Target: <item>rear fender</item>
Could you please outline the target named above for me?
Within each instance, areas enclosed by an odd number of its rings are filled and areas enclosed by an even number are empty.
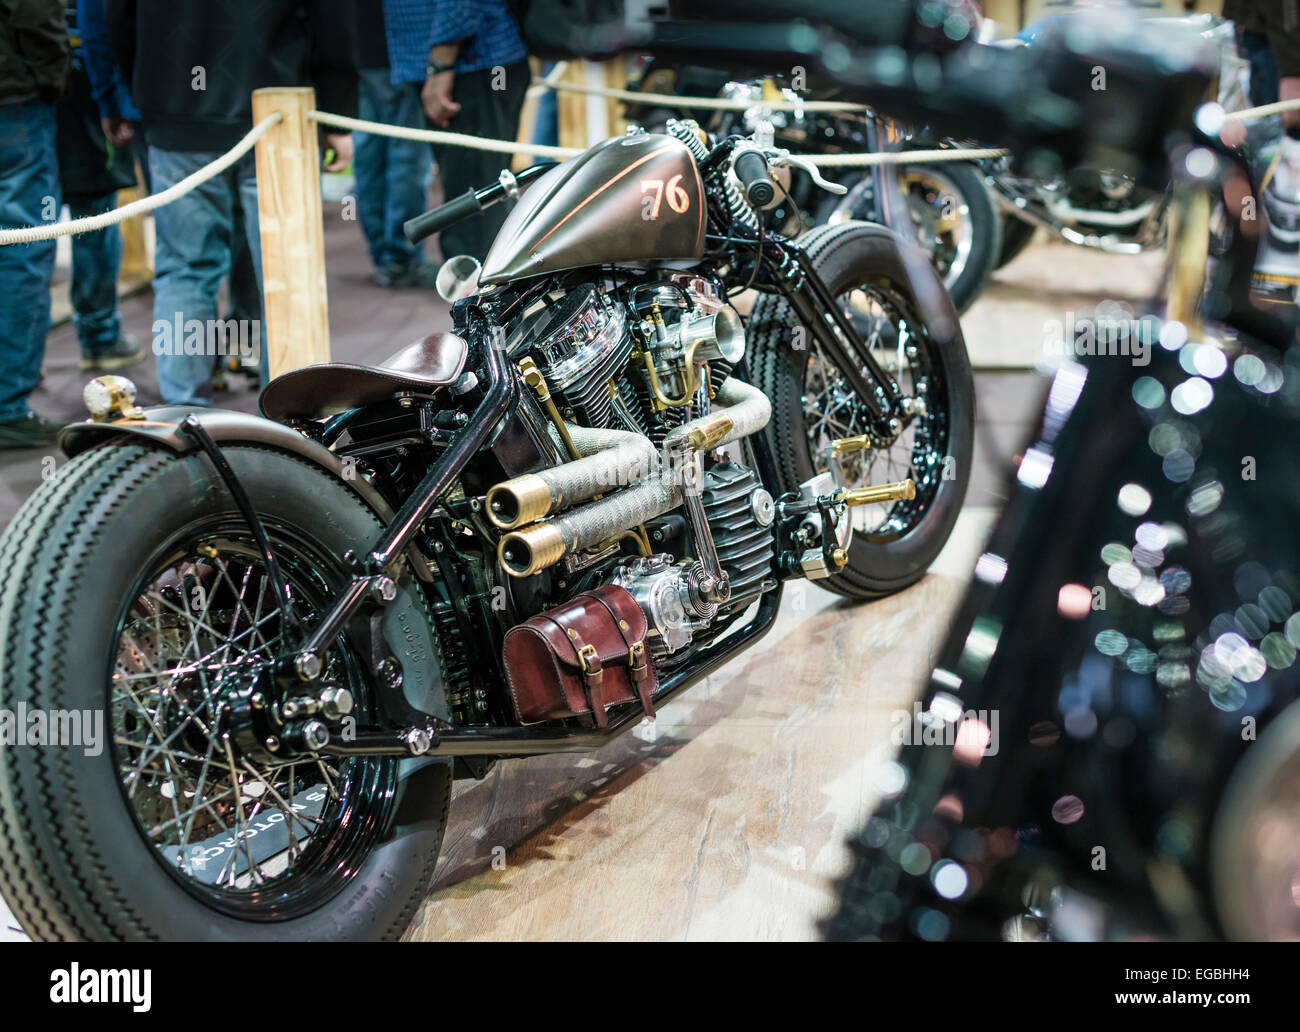
[[[142,438],[181,454],[193,453],[199,448],[180,428],[187,416],[194,415],[217,444],[240,443],[259,445],[286,452],[311,462],[330,473],[357,494],[386,525],[394,515],[392,508],[376,488],[352,471],[351,476],[340,458],[320,443],[287,426],[258,416],[236,411],[196,406],[177,405],[144,409],[142,418],[97,422],[87,421],[70,424],[59,433],[58,445],[69,458],[113,439]],[[427,559],[412,545],[409,554],[413,571],[421,581],[433,580]]]

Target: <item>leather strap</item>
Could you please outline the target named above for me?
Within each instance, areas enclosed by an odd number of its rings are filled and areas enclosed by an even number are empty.
[[[600,728],[608,728],[608,717],[601,693],[603,678],[603,665],[596,648],[585,641],[577,628],[568,626],[553,617],[546,617],[555,625],[574,650],[575,664],[579,669],[585,695],[593,717]]]
[[[652,720],[657,717],[649,689],[650,673],[647,651],[643,640],[633,640],[625,621],[597,592],[583,592],[582,595],[593,599],[609,612],[614,624],[627,647],[627,664],[629,668],[631,682],[647,716]]]

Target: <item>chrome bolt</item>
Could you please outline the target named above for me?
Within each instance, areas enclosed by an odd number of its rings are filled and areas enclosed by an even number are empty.
[[[422,755],[428,751],[432,744],[432,739],[428,731],[422,728],[414,728],[407,731],[403,736],[406,745],[412,755]]]
[[[250,697],[250,704],[253,709],[261,710],[265,705],[265,698],[261,692],[255,693]]]
[[[328,728],[321,722],[313,719],[308,721],[303,725],[302,732],[303,741],[306,748],[312,751],[318,751],[330,742],[330,734]]]
[[[296,672],[300,680],[307,681],[315,680],[321,672],[321,663],[319,657],[313,653],[305,652],[296,655],[294,663]]]
[[[387,576],[380,576],[373,582],[371,590],[374,598],[382,604],[387,605],[394,601],[397,596],[397,586],[393,579]]]
[[[267,749],[272,752],[278,752],[280,745],[279,741],[275,736],[270,736],[266,738],[264,743]]]
[[[334,720],[346,715],[352,711],[354,704],[354,700],[351,692],[345,688],[332,687],[324,690],[320,696],[321,711],[329,719]]]
[[[400,687],[403,681],[401,666],[395,658],[390,657],[382,662],[378,668],[378,672],[389,686],[395,688]]]

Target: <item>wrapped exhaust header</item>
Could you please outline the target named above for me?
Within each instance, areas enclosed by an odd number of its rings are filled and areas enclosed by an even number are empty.
[[[514,577],[528,577],[557,563],[567,555],[588,549],[683,504],[682,472],[670,462],[654,462],[641,482],[622,487],[602,499],[504,535],[497,553],[505,572]],[[683,450],[699,453],[764,430],[771,417],[771,402],[758,388],[731,377],[718,389],[715,411],[674,428],[663,442],[667,455]],[[523,498],[530,511],[556,512],[562,500],[574,500],[584,491],[591,490],[590,479],[595,463],[576,468],[586,457],[538,474],[515,478],[493,488],[488,495],[488,510],[491,515],[494,496],[508,513],[516,498]],[[585,497],[610,490],[609,481]]]

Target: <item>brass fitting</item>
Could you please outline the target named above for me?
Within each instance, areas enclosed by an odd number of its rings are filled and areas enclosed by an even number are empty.
[[[841,568],[848,563],[848,551],[842,548],[836,548],[831,556],[834,564],[837,568]]]
[[[533,389],[561,439],[571,459],[577,460],[580,456],[555,402],[550,393],[544,375],[531,357],[526,357],[518,363],[518,368],[525,383]]]
[[[513,531],[502,537],[498,547],[498,561],[508,575],[518,578],[531,576],[557,563],[565,554],[566,548],[563,536],[552,523],[537,523],[520,530]]]
[[[876,485],[845,491],[837,496],[837,500],[850,507],[894,501],[915,499],[916,494],[914,482],[910,477],[898,482]]]
[[[486,510],[489,520],[497,527],[508,530],[535,522],[548,514],[554,501],[549,485],[540,477],[534,474],[524,474],[495,485],[488,490],[486,496]]]
[[[698,452],[707,451],[719,445],[725,437],[734,430],[734,421],[724,413],[718,413],[702,426],[691,429],[687,435],[687,443],[692,450]]]

